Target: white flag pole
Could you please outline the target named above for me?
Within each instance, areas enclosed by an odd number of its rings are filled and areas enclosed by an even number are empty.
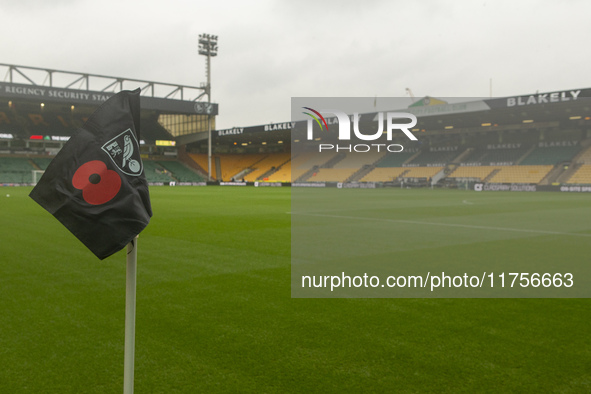
[[[124,372],[124,394],[133,394],[134,390],[134,364],[135,342],[135,326],[136,304],[136,277],[137,255],[137,235],[127,246],[126,290],[125,328]]]

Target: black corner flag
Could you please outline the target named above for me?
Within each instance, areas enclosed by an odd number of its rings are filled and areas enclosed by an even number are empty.
[[[106,101],[91,115],[82,127],[64,146],[49,165],[38,183],[29,196],[55,217],[99,258],[103,259],[120,250],[146,227],[152,215],[149,193],[139,149],[140,131],[140,89],[133,91],[122,91]]]

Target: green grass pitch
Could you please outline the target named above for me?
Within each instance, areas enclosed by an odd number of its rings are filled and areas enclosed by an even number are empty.
[[[151,189],[154,218],[139,238],[135,386],[136,393],[250,392],[254,393],[319,392],[591,392],[591,302],[587,299],[296,299],[290,297],[290,192],[289,188],[157,187]],[[27,197],[31,188],[1,188],[0,201],[0,393],[117,393],[122,392],[125,283],[125,256],[123,251],[101,262],[49,214]],[[478,193],[465,191],[398,190],[358,191],[386,195],[409,203],[402,220],[467,220],[472,217],[487,218],[489,226],[520,226],[502,221],[520,212],[521,226],[535,225],[534,217],[546,218],[558,231],[591,233],[591,204],[589,196],[554,193]],[[564,237],[548,243],[543,235],[527,237],[528,242],[538,239],[539,258],[556,257],[556,247],[576,251],[564,256],[589,256],[589,238]],[[429,249],[445,248],[449,230],[429,229],[430,244],[415,253],[428,253]],[[468,237],[444,254],[448,260],[471,253],[476,244]],[[480,198],[487,203],[461,206],[461,201]],[[590,224],[585,228],[580,223],[585,216]]]

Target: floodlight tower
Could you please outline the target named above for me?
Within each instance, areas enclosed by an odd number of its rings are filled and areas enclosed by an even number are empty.
[[[218,35],[203,34],[199,34],[199,54],[206,56],[206,71],[207,83],[205,92],[207,96],[208,103],[211,103],[211,57],[217,56],[218,44],[217,45]],[[208,112],[208,180],[211,181],[212,155],[211,117],[211,114]]]

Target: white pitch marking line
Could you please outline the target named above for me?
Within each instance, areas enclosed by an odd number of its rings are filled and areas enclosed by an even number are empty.
[[[453,227],[488,230],[508,231],[539,234],[554,235],[562,235],[586,237],[591,237],[591,234],[570,233],[562,232],[540,230],[522,229],[498,227],[471,225],[447,223],[427,222],[407,220],[401,220],[377,218],[371,218],[348,216],[320,214],[306,213],[292,213],[290,214],[295,214],[307,216],[327,217],[343,219],[351,219],[360,220],[377,221],[407,224],[429,225],[436,226]]]

